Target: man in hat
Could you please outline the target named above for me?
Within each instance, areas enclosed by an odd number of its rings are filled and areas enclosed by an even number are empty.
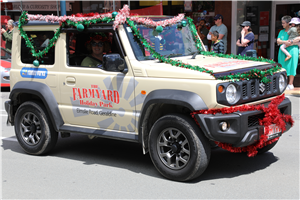
[[[243,57],[246,53],[246,51],[254,49],[253,48],[253,46],[255,37],[252,31],[251,26],[251,22],[249,21],[244,21],[240,26],[242,27],[241,36],[237,41],[236,44],[238,46],[238,50],[237,55],[242,55]]]
[[[219,33],[219,37],[218,39],[222,40],[224,43],[224,54],[226,53],[227,49],[227,28],[223,23],[223,16],[221,14],[217,14],[214,18],[215,25],[211,27],[211,28],[207,37],[210,41],[211,39],[212,32],[217,31]]]

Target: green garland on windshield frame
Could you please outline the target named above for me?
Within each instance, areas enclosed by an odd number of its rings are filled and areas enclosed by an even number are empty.
[[[127,18],[126,23],[130,26],[134,33],[134,36],[138,38],[142,43],[142,45],[153,55],[151,56],[157,59],[161,62],[167,63],[173,65],[171,66],[175,66],[190,69],[198,71],[207,73],[213,76],[214,76],[212,70],[208,70],[205,68],[197,66],[194,66],[182,63],[182,61],[174,60],[165,57],[160,54],[154,50],[144,37],[142,35],[139,31],[137,27],[134,22]]]
[[[219,80],[228,80],[232,81],[247,80],[254,78],[260,79],[264,83],[268,83],[272,81],[266,77],[269,75],[274,75],[272,74],[279,71],[283,68],[281,66],[277,66],[266,69],[265,70],[253,69],[248,72],[243,73],[231,74],[223,76],[217,77],[214,74],[212,70],[209,70],[203,67],[197,66],[193,66],[188,64],[182,63],[182,61],[170,59],[171,58],[166,58],[154,50],[144,37],[142,35],[133,21],[127,19],[126,23],[130,26],[134,33],[134,36],[138,38],[142,43],[142,44],[152,55],[155,58],[162,62],[175,66],[193,70],[207,73]],[[261,57],[259,58],[236,55],[218,54],[213,52],[209,52],[201,51],[201,43],[197,35],[196,27],[192,22],[193,20],[187,16],[188,23],[192,32],[193,38],[196,44],[197,48],[201,55],[210,56],[228,58],[244,60],[249,60],[253,61],[266,62],[272,64],[276,63],[272,60],[266,59]]]

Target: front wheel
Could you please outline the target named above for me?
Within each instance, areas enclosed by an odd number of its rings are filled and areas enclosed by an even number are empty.
[[[185,115],[166,115],[157,120],[150,131],[149,148],[150,157],[155,166],[160,173],[167,178],[178,181],[186,181],[191,180],[199,176],[204,172],[208,165],[210,157],[210,146],[208,140],[200,132],[200,130],[193,120]]]
[[[57,141],[58,133],[55,131],[43,105],[38,102],[29,101],[22,104],[18,109],[15,115],[15,133],[19,143],[26,153],[30,154],[39,155],[44,154],[48,152],[53,149]]]

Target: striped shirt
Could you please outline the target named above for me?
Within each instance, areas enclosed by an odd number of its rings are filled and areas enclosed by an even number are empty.
[[[212,46],[211,51],[212,51],[216,53],[223,53],[223,55],[225,51],[224,46],[224,42],[221,40],[219,40],[215,42]]]

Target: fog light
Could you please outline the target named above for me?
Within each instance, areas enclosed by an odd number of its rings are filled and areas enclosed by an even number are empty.
[[[229,127],[229,124],[226,122],[221,122],[219,125],[220,129],[223,131],[227,131]]]

